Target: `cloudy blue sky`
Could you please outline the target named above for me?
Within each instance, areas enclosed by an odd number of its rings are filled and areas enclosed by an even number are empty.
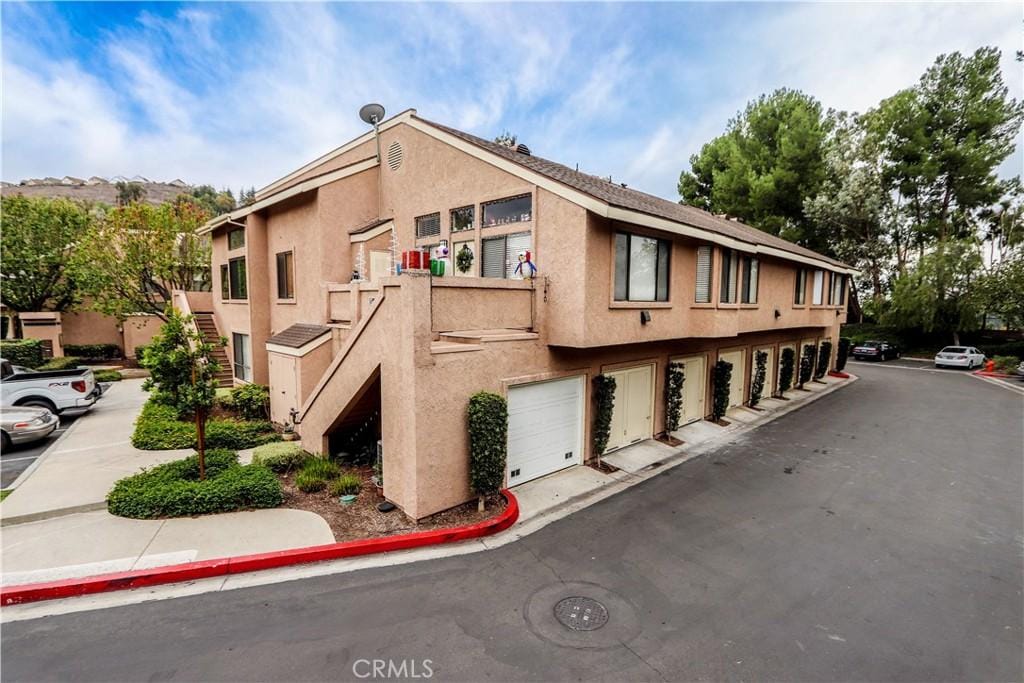
[[[939,53],[995,45],[1004,51],[1004,72],[1013,96],[1022,97],[1021,68],[1011,57],[1021,42],[1021,3],[798,4],[794,3],[506,4],[60,3],[2,3],[2,178],[9,181],[42,176],[138,175],[233,187],[264,185],[365,130],[356,113],[362,103],[379,100],[392,113],[415,107],[421,115],[488,137],[509,129],[539,154],[675,200],[678,174],[701,144],[721,131],[729,117],[758,95],[783,86],[811,92],[827,107],[861,111],[914,82]],[[1003,165],[1005,173],[1020,173],[1020,154]]]

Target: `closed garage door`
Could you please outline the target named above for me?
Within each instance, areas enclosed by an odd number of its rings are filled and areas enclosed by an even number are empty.
[[[705,394],[707,386],[706,371],[706,360],[704,355],[672,360],[683,365],[684,379],[682,391],[682,401],[680,421],[681,426],[704,418]]]
[[[508,440],[508,485],[513,486],[582,462],[584,377],[575,377],[510,387],[508,394],[509,423]]]
[[[730,381],[729,404],[730,408],[742,405],[744,401],[744,390],[745,376],[744,363],[745,351],[734,351],[720,354],[719,358],[732,364],[732,369]]]
[[[652,437],[653,391],[654,365],[646,365],[638,367],[606,373],[616,381],[612,419],[606,452],[618,448]]]

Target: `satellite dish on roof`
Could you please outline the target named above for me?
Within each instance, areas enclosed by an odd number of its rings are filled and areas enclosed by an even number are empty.
[[[381,104],[371,103],[363,106],[359,111],[359,115],[362,120],[368,124],[375,125],[383,119],[385,113],[385,109]]]

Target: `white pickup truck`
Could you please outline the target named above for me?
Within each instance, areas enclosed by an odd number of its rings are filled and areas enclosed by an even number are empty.
[[[73,414],[87,411],[94,404],[103,391],[96,382],[93,371],[86,367],[65,370],[47,371],[34,371],[12,365],[8,360],[0,358],[0,406],[34,406],[48,409],[55,414]]]

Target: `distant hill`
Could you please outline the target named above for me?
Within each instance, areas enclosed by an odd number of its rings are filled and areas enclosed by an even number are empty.
[[[4,182],[0,185],[0,192],[4,196],[8,196],[21,194],[27,197],[60,197],[93,201],[113,205],[117,203],[118,190],[116,185],[118,181],[136,183],[143,186],[145,201],[151,204],[159,204],[175,198],[178,194],[190,192],[191,186],[178,179],[168,182],[157,182],[138,176],[131,178],[117,177],[110,179],[94,176],[86,180],[68,176],[61,178],[28,179],[16,184]]]

